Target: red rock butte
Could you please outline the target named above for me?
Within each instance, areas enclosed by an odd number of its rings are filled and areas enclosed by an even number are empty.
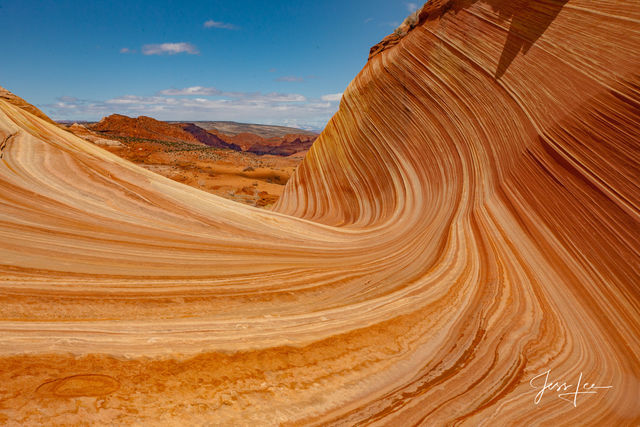
[[[157,176],[80,139],[10,102],[0,98],[0,213],[2,224],[0,299],[0,423],[13,424],[274,425],[326,424],[449,425],[636,425],[640,424],[640,5],[636,0],[432,1],[372,50],[370,60],[346,90],[338,110],[287,185],[273,213],[241,205]],[[536,404],[540,375],[549,372],[549,380],[611,387],[570,398],[548,390]]]

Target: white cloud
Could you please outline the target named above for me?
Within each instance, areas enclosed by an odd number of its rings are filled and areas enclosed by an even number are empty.
[[[207,20],[204,24],[205,29],[206,28],[211,28],[226,29],[233,30],[238,29],[235,25],[228,23],[221,22],[212,20]]]
[[[164,54],[172,55],[182,53],[193,54],[199,54],[197,47],[190,43],[182,42],[176,43],[149,44],[142,46],[142,53],[145,55],[166,55]]]
[[[406,3],[406,6],[409,13],[414,13],[418,8],[418,4],[410,2],[411,3]]]
[[[221,91],[213,87],[194,86],[181,89],[174,89],[176,88],[166,89],[158,92],[160,95],[177,96],[200,95],[213,96],[221,94]]]
[[[277,77],[276,81],[281,82],[300,82],[304,81],[304,78],[297,76],[282,76],[278,78]]]
[[[263,94],[259,92],[230,92],[222,91],[213,87],[194,86],[180,89],[171,88],[159,91],[158,94],[168,96],[188,96],[192,95],[209,96],[215,96],[243,100],[246,102],[303,102],[307,100],[303,95],[297,94],[290,94],[274,93]]]
[[[263,95],[261,94],[248,94],[235,98],[240,99],[244,99],[249,102],[268,102],[273,103],[280,102],[284,103],[299,102],[304,102],[308,99],[302,95],[298,94],[291,94],[271,93]]]
[[[343,94],[341,93],[337,93],[335,94],[329,94],[321,96],[321,100],[326,101],[334,102],[336,101],[340,101],[342,97]]]
[[[124,96],[118,97],[105,101],[105,104],[124,105],[152,104],[160,101],[163,99],[160,97],[141,97],[133,95],[126,95]]]
[[[79,101],[79,99],[75,97],[67,96],[61,96],[63,97],[59,97],[58,100],[63,102],[64,103],[73,103]]]
[[[364,22],[366,24],[371,22],[375,19],[374,18],[370,18],[372,17],[365,19]]]
[[[122,54],[135,53],[135,51],[130,49],[126,47],[124,47],[120,49],[120,53]]]
[[[201,86],[179,89],[166,89],[153,96],[124,95],[101,101],[83,100],[67,96],[58,98],[55,103],[41,106],[48,114],[57,119],[80,120],[98,120],[110,114],[117,113],[135,117],[141,115],[150,116],[160,120],[226,120],[255,123],[293,125],[300,127],[318,129],[322,128],[337,109],[337,104],[320,98],[308,98],[303,95],[294,93],[227,92]]]

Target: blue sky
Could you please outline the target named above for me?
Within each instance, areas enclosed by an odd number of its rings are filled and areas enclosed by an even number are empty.
[[[39,107],[55,119],[96,120],[111,113],[146,115],[165,120],[227,120],[321,128],[337,109],[340,94],[366,62],[369,48],[392,31],[418,5],[400,0],[270,0],[188,1],[150,0],[70,1],[0,0],[0,84]]]

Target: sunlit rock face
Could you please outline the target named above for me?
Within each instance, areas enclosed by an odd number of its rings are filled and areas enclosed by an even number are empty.
[[[147,172],[0,99],[0,215],[2,222],[0,304],[0,421],[6,423],[276,424],[501,425],[634,425],[640,423],[640,213],[640,3],[633,1],[432,1],[372,53],[371,59],[345,92],[340,108],[287,185],[274,213],[262,211],[224,200]],[[546,380],[570,384],[569,390],[541,390]],[[582,394],[572,395],[579,380]]]

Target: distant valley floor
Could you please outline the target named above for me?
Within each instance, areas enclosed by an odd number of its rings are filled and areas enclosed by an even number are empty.
[[[301,129],[297,134],[297,129],[262,125],[236,124],[229,125],[221,121],[219,128],[213,127],[217,122],[163,122],[147,117],[132,118],[113,114],[97,123],[63,123],[67,130],[117,155],[149,170],[171,179],[225,198],[253,206],[267,208],[274,204],[282,193],[284,186],[318,135]]]

